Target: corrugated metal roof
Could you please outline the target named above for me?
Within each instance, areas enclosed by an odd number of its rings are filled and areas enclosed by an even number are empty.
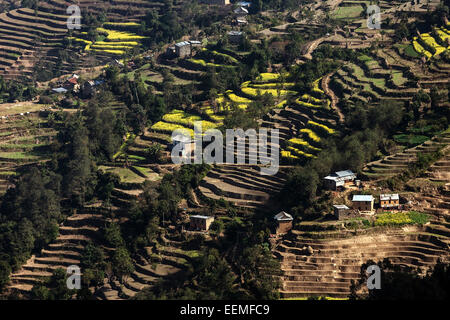
[[[334,173],[339,177],[342,177],[354,175],[354,173],[350,170],[344,170],[342,171],[338,171]]]
[[[374,199],[372,195],[353,195],[353,197],[352,201],[357,202],[361,201],[362,202],[374,201],[372,200]]]
[[[175,46],[180,47],[188,45],[190,45],[190,42],[188,41],[185,41],[177,43],[176,42]]]
[[[380,200],[399,200],[399,195],[397,194],[381,194],[380,196]]]
[[[275,218],[273,219],[280,221],[288,221],[293,220],[293,217],[289,214],[283,211],[282,211],[273,217]]]
[[[193,215],[191,216],[190,217],[190,218],[194,218],[205,219],[214,218],[213,216],[209,216],[197,215]]]
[[[338,204],[337,205],[333,205],[334,208],[341,209],[349,209],[346,205]]]

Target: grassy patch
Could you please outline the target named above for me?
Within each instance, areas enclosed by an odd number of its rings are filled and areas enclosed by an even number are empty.
[[[394,213],[388,212],[378,215],[374,224],[376,226],[399,226],[411,224],[418,224],[422,225],[429,221],[429,217],[427,214],[415,211],[411,211],[409,212],[404,212]]]
[[[332,14],[332,18],[337,19],[353,19],[359,17],[363,11],[363,7],[359,5],[355,5],[357,6],[342,6],[337,8]]]

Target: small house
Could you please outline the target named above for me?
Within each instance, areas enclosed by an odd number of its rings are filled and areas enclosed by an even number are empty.
[[[292,229],[292,227],[293,217],[289,214],[283,211],[282,211],[273,217],[276,222],[276,232],[277,234],[281,234],[286,233]]]
[[[397,194],[381,194],[380,197],[380,207],[383,208],[398,208],[400,203],[399,202],[399,195]]]
[[[189,42],[192,48],[193,47],[201,47],[202,43],[201,41],[195,40],[189,40]]]
[[[348,216],[350,209],[346,205],[340,204],[335,204],[337,205],[333,205],[334,211],[334,216],[335,216],[337,220],[341,220],[347,217],[349,217]]]
[[[170,56],[175,55],[176,53],[175,46],[169,46],[166,50],[166,54]]]
[[[372,195],[353,195],[352,204],[353,209],[360,210],[358,211],[372,212],[373,210],[374,199]]]
[[[240,42],[243,36],[243,33],[240,31],[230,31],[227,33],[230,43],[235,43],[235,44]]]
[[[356,178],[356,174],[354,173],[350,170],[346,170],[342,171],[338,171],[332,174],[325,177],[324,178],[324,183],[326,188],[332,190],[337,190],[339,186],[340,187],[344,187],[353,183]]]
[[[234,14],[238,17],[246,17],[244,16],[248,15],[248,10],[245,8],[241,6],[240,6],[234,10]]]
[[[175,44],[175,53],[179,58],[183,58],[191,55],[191,45],[189,41],[184,41]]]
[[[214,217],[213,216],[193,215],[191,216],[190,217],[190,228],[191,230],[202,231],[208,231],[212,222],[214,221]]]
[[[68,91],[67,89],[60,87],[56,88],[53,88],[52,91],[56,93],[67,93]]]

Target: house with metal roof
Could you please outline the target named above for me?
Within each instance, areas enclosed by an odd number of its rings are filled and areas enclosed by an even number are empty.
[[[339,220],[343,219],[343,218],[347,217],[348,213],[350,209],[349,207],[343,204],[335,204],[337,205],[333,205],[334,212],[334,216]]]
[[[383,208],[398,208],[400,204],[399,201],[399,195],[397,194],[380,194],[380,207]]]
[[[175,46],[175,53],[179,58],[183,58],[187,56],[191,55],[191,43],[188,41],[181,41],[183,42],[176,43]]]
[[[245,7],[240,6],[234,10],[234,14],[238,17],[242,17],[248,15],[249,12],[248,11]]]
[[[212,216],[196,215],[191,215],[190,218],[190,228],[191,230],[204,231],[208,231],[212,222],[216,219]]]
[[[292,229],[293,224],[293,217],[289,214],[284,211],[280,212],[274,216],[274,220],[276,221],[276,234],[282,234],[286,233]]]
[[[324,183],[326,188],[328,189],[335,190],[339,187],[345,187],[345,186],[353,183],[353,182],[356,178],[356,174],[354,173],[350,170],[344,170],[342,171],[338,171],[325,177],[324,178]]]
[[[371,212],[373,211],[374,200],[374,197],[371,195],[353,195],[352,202],[352,208],[360,211]]]
[[[232,30],[234,31],[230,31],[227,33],[229,41],[232,43],[239,43],[241,40],[243,36],[243,32],[239,31]]]

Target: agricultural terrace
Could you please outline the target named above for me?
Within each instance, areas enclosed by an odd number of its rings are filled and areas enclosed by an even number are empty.
[[[5,107],[0,108],[0,112],[3,118],[0,122],[0,193],[4,193],[9,185],[13,182],[15,176],[22,166],[48,160],[51,156],[49,146],[55,137],[56,132],[50,127],[45,117],[41,117],[35,114],[20,115],[27,104],[18,103],[17,105],[9,104]],[[16,116],[11,116],[11,114],[16,114]],[[44,108],[41,104],[39,107]]]
[[[87,37],[87,32],[81,32],[79,37],[68,37],[69,40],[84,44],[83,50],[109,54],[121,56],[125,54],[127,51],[139,46],[141,41],[147,37],[138,35],[131,31],[116,30],[112,28],[119,26],[123,29],[133,29],[136,25],[133,23],[105,23],[104,26],[96,29],[100,34],[98,38],[94,41],[87,40],[82,37]]]
[[[331,17],[335,19],[344,20],[353,20],[361,17],[361,13],[364,11],[364,7],[361,5],[350,5],[344,2],[344,3],[339,6],[331,13]]]
[[[424,56],[428,59],[438,56],[450,48],[450,44],[448,39],[450,38],[450,31],[448,26],[442,26],[438,28],[434,27],[432,33],[423,33],[413,38],[412,43],[414,49],[419,55]]]

